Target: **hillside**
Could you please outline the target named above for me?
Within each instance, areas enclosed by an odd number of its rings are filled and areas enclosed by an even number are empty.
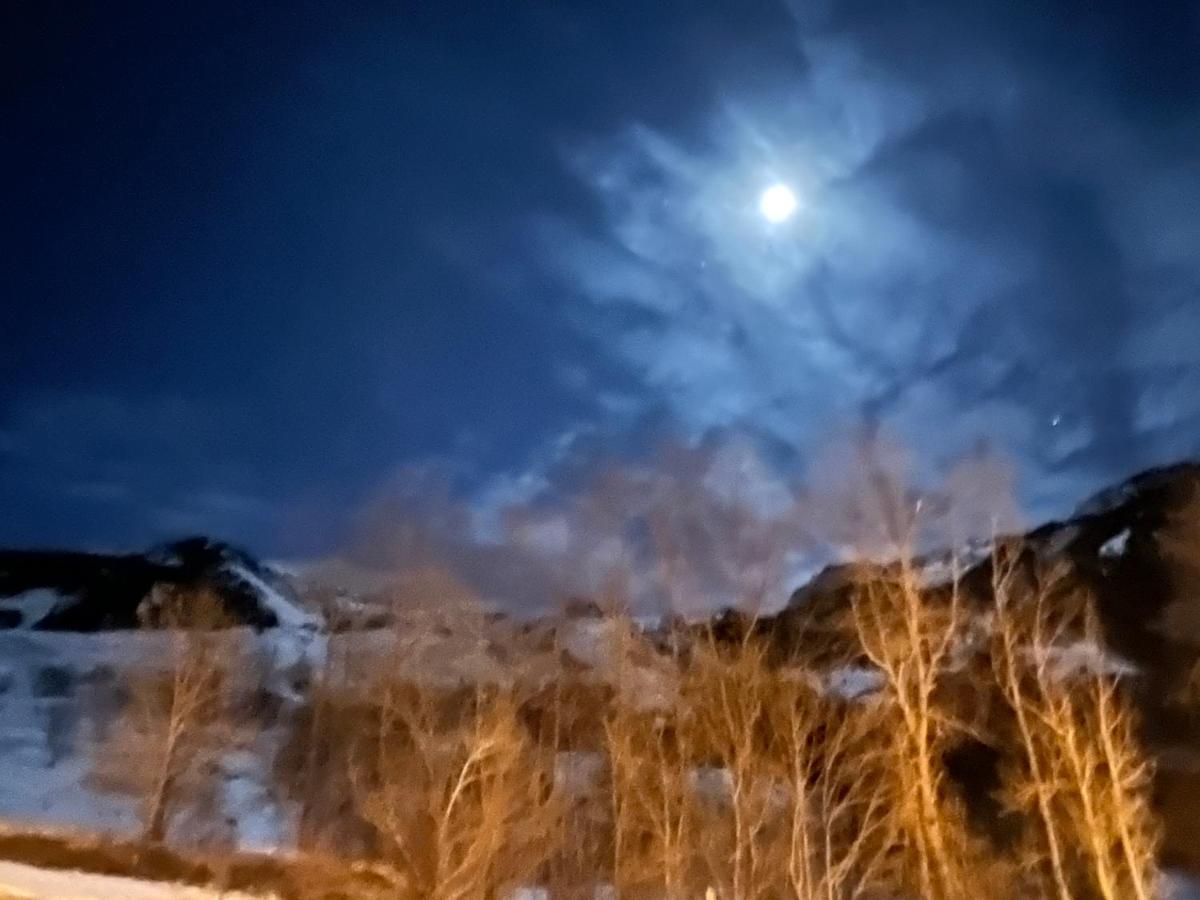
[[[28,628],[36,630],[84,632],[139,628],[152,618],[156,591],[205,591],[217,596],[230,623],[261,629],[279,626],[316,626],[315,620],[303,613],[288,581],[236,547],[197,536],[160,546],[144,553],[106,554],[50,550],[0,550],[0,628]]]
[[[1141,733],[1156,762],[1155,799],[1165,826],[1164,854],[1167,861],[1200,872],[1200,834],[1193,811],[1200,800],[1200,719],[1195,710],[1200,664],[1200,486],[1200,464],[1187,462],[1144,472],[1086,500],[1069,519],[1043,524],[1030,532],[996,539],[996,546],[1013,548],[1016,564],[1029,573],[1066,572],[1066,585],[1091,597],[1101,620],[1101,646],[1078,644],[1063,648],[1069,664],[1120,673],[1131,692],[1141,717]],[[856,643],[829,639],[853,633],[852,594],[868,581],[897,575],[897,566],[839,565],[830,567],[793,593],[786,610],[756,622],[754,628],[768,635],[782,658],[808,658],[826,667],[863,665],[862,648]],[[953,590],[985,629],[994,604],[993,582],[998,563],[991,543],[922,557],[911,562],[931,602]],[[986,818],[993,813],[985,797],[999,783],[996,768],[1004,748],[995,736],[995,723],[979,717],[980,697],[964,674],[960,687],[980,732],[959,744],[953,773]],[[747,625],[734,616],[730,625],[737,634]]]
[[[283,575],[228,545],[197,539],[127,555],[10,551],[0,557],[0,781],[0,817],[18,827],[66,826],[135,840],[144,824],[136,793],[104,787],[107,754],[118,752],[138,686],[168,684],[196,633],[153,627],[160,598],[199,590],[217,598],[230,623],[206,645],[222,667],[229,722],[205,745],[204,804],[182,807],[170,840],[266,850],[315,846],[335,854],[388,856],[389,842],[423,789],[411,773],[437,771],[449,746],[479,738],[479,708],[510,717],[491,723],[521,750],[503,779],[517,779],[531,828],[549,812],[541,803],[562,794],[572,815],[536,839],[549,855],[567,838],[604,846],[613,735],[626,728],[622,753],[646,754],[629,790],[638,795],[676,785],[663,802],[698,804],[693,813],[719,836],[739,777],[751,786],[789,776],[768,759],[803,732],[811,769],[793,787],[822,778],[828,729],[856,721],[855,754],[841,763],[855,780],[868,771],[899,809],[905,793],[886,780],[906,768],[883,765],[878,756],[902,722],[892,716],[905,663],[889,673],[858,619],[863,592],[911,583],[923,624],[954,637],[928,682],[940,737],[929,747],[950,809],[964,808],[972,841],[984,840],[1004,860],[1026,829],[1008,783],[1021,762],[1012,713],[996,673],[997,586],[1010,574],[1067,620],[1073,598],[1089,597],[1099,617],[1099,633],[1064,630],[1043,647],[1023,646],[1019,662],[1068,704],[1103,685],[1136,712],[1132,732],[1155,772],[1143,795],[1162,834],[1160,864],[1169,869],[1200,874],[1200,838],[1193,811],[1200,798],[1200,564],[1200,464],[1186,463],[1143,473],[1082,503],[1075,515],[1030,531],[903,561],[831,566],[799,588],[779,614],[754,618],[730,609],[707,622],[631,621],[580,598],[555,615],[534,619],[502,616],[456,596],[454,579],[415,579],[425,588],[375,615],[342,616],[336,627],[311,614]],[[769,816],[793,802],[776,787],[755,815]],[[720,730],[737,726],[754,739],[721,744]],[[379,731],[392,720],[422,739]],[[360,744],[377,737],[367,770]],[[518,870],[523,878],[550,878],[535,866]],[[798,733],[762,726],[774,716]],[[898,839],[886,852],[904,857],[906,842]],[[767,757],[736,756],[762,746]]]

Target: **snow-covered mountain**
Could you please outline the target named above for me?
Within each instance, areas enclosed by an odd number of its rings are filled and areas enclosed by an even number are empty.
[[[1024,534],[1000,537],[997,542],[1021,547],[1026,560],[1046,566],[1068,566],[1073,578],[1094,597],[1105,626],[1105,636],[1112,649],[1153,671],[1171,668],[1168,678],[1177,678],[1200,655],[1200,627],[1188,630],[1183,623],[1200,620],[1200,592],[1180,589],[1194,577],[1200,577],[1200,568],[1193,573],[1171,546],[1196,541],[1196,564],[1200,566],[1200,520],[1194,521],[1187,501],[1200,497],[1200,463],[1191,461],[1147,471],[1105,490],[1081,504],[1072,518],[1046,523]],[[796,590],[784,610],[759,622],[761,627],[777,631],[785,642],[798,629],[843,616],[849,608],[849,594],[865,571],[885,571],[894,566],[853,564],[830,565]],[[936,591],[956,579],[962,587],[964,596],[987,608],[993,572],[993,542],[975,542],[967,546],[929,554],[911,562],[924,588]]]
[[[0,551],[0,628],[87,632],[136,628],[143,624],[156,590],[203,589],[219,599],[231,623],[261,629],[273,628],[316,629],[318,620],[303,610],[289,581],[278,572],[229,544],[196,537],[158,546],[146,552],[119,555],[58,551]]]
[[[287,577],[235,547],[199,537],[156,547],[145,553],[114,555],[52,551],[0,551],[0,781],[9,786],[0,793],[0,818],[12,824],[52,825],[120,835],[136,831],[136,809],[129,799],[95,791],[88,786],[91,746],[113,721],[125,676],[168,671],[178,647],[178,635],[152,626],[154,617],[146,615],[164,592],[202,590],[219,599],[231,625],[217,637],[233,658],[255,661],[239,675],[238,694],[249,699],[262,690],[287,707],[300,701],[313,668],[325,657],[326,641],[322,620],[303,609]],[[287,839],[287,821],[266,787],[275,734],[269,727],[254,739],[261,748],[233,747],[221,757],[222,807],[240,845],[271,847]]]

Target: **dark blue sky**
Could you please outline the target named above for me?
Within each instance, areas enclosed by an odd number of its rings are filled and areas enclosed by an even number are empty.
[[[746,433],[799,476],[829,434],[862,421],[881,424],[916,452],[924,475],[985,440],[1017,463],[1023,501],[1038,516],[1140,466],[1194,452],[1200,442],[1200,37],[1194,5],[1145,3],[751,2],[200,4],[15,3],[1,15],[4,315],[0,351],[0,543],[128,546],[182,532],[209,531],[275,554],[325,551],[403,466],[434,461],[483,509],[556,491],[564,459],[627,450],[645,431],[669,426],[691,440]],[[769,226],[754,211],[760,191],[777,180],[796,187],[801,213],[784,227]]]

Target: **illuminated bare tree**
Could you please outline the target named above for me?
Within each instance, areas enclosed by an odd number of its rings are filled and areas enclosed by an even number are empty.
[[[782,748],[783,778],[789,797],[781,868],[790,892],[801,900],[824,900],[860,896],[893,883],[892,857],[895,851],[895,818],[891,813],[894,801],[887,768],[891,763],[887,712],[871,699],[847,701],[824,695],[808,677],[784,677],[776,684],[771,721]]]
[[[1009,804],[1029,814],[1035,825],[1025,848],[1026,866],[1042,873],[1057,897],[1149,898],[1157,896],[1156,863],[1159,830],[1150,806],[1151,764],[1138,740],[1135,716],[1120,676],[1104,656],[1102,635],[1090,599],[1073,586],[1065,569],[1034,576],[1002,557],[994,578],[996,610],[992,658],[997,681],[1013,715],[1022,762],[1010,773]]]
[[[696,855],[697,810],[687,777],[694,764],[686,721],[686,709],[676,691],[655,709],[644,709],[636,700],[637,683],[635,655],[640,639],[628,620],[618,619],[613,651],[617,656],[617,695],[605,723],[605,749],[608,762],[612,830],[613,878],[618,891],[629,893],[654,887],[671,900],[692,896]]]
[[[696,757],[715,769],[721,784],[720,797],[707,797],[706,809],[713,810],[700,831],[707,845],[708,869],[724,895],[748,899],[768,896],[777,878],[778,856],[770,851],[781,833],[782,807],[777,765],[781,748],[770,718],[771,706],[778,688],[776,676],[767,666],[765,645],[749,636],[728,646],[717,643],[711,632],[692,646],[681,687]]]
[[[144,839],[164,841],[174,818],[184,806],[204,801],[217,787],[219,755],[228,748],[233,729],[229,715],[229,676],[239,665],[236,639],[223,628],[231,623],[219,598],[208,592],[171,592],[154,611],[154,626],[163,629],[169,645],[165,672],[140,672],[130,676],[127,685],[132,695],[117,723],[96,747],[90,779],[98,789],[137,796],[141,806]]]
[[[379,837],[384,858],[393,865],[402,895],[426,898],[485,898],[534,874],[555,851],[561,802],[554,786],[554,753],[536,745],[520,718],[521,696],[516,683],[448,681],[434,663],[442,636],[432,619],[410,616],[394,637],[381,674],[362,680],[359,701],[369,717],[350,759],[350,779],[357,808]],[[484,617],[479,614],[470,641],[479,641]]]
[[[895,815],[911,854],[912,878],[923,898],[961,897],[964,887],[963,861],[968,855],[964,816],[959,803],[949,795],[943,757],[956,728],[939,695],[963,635],[964,620],[957,580],[935,601],[923,592],[919,573],[913,566],[911,554],[904,553],[894,572],[868,572],[853,596],[854,615],[863,652],[884,677],[884,698],[889,705],[895,731],[891,744],[895,754],[890,770],[895,781]]]

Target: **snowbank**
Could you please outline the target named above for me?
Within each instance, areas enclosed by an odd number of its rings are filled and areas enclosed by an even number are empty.
[[[49,870],[12,862],[0,861],[0,897],[27,900],[219,900],[263,900],[242,892],[230,892],[171,883],[153,882],[130,878],[69,871]]]

